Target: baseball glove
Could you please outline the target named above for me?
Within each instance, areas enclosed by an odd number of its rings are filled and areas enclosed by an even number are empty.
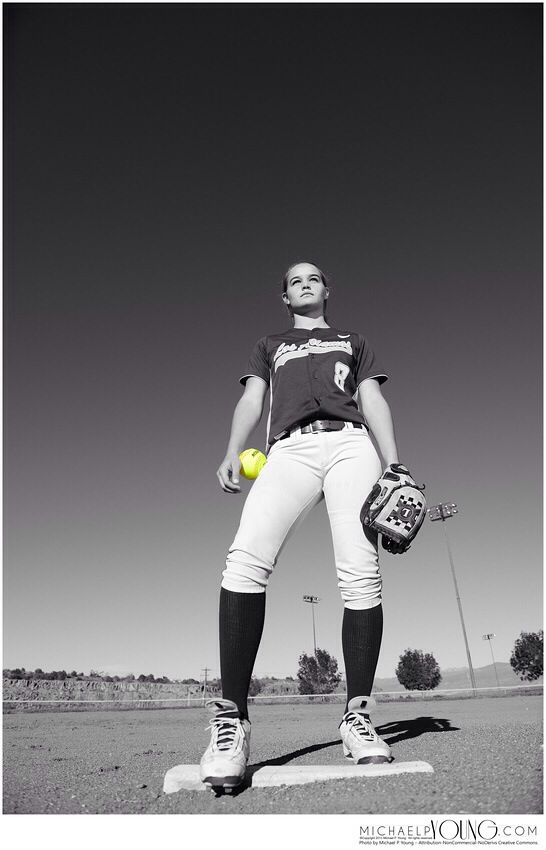
[[[388,466],[366,499],[360,513],[360,519],[366,537],[377,545],[377,534],[382,534],[382,547],[392,554],[401,554],[407,551],[420,528],[426,515],[426,502],[423,492],[425,485],[417,485],[406,467],[398,462]]]

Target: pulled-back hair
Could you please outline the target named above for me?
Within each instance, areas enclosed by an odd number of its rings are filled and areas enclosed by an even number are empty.
[[[291,270],[296,266],[304,262],[305,262],[316,267],[320,275],[324,285],[329,288],[331,279],[329,275],[325,274],[318,265],[310,260],[301,260],[290,265],[284,274],[281,281],[282,293],[287,293],[288,282]],[[286,305],[288,311],[290,316],[293,317],[293,312],[290,305]],[[324,306],[324,319],[327,320],[326,311],[326,300]]]

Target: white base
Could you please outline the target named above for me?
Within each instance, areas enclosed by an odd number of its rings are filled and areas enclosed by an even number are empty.
[[[257,769],[251,776],[251,787],[265,787],[285,785],[298,785],[327,780],[394,775],[404,773],[434,773],[431,765],[422,761],[409,761],[378,764],[355,765],[268,766]],[[202,783],[199,777],[199,765],[185,764],[172,767],[165,775],[163,789],[166,794],[174,793],[180,790],[207,790],[207,786]]]

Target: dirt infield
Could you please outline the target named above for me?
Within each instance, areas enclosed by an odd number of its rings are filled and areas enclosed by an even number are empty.
[[[324,782],[303,786],[271,788],[247,788],[236,795],[216,798],[208,792],[161,793],[165,771],[177,764],[198,762],[208,741],[208,713],[202,709],[73,713],[7,714],[4,718],[4,813],[133,813],[311,814],[320,813],[384,814],[457,813],[542,814],[542,696],[536,696],[379,705],[373,717],[377,730],[391,746],[397,761],[425,760],[431,764],[435,773]],[[251,708],[252,731],[251,764],[344,764],[337,726],[340,719],[340,705],[256,705]]]

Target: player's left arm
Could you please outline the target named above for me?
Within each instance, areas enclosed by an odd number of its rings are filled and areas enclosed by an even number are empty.
[[[382,394],[379,382],[374,378],[367,378],[358,386],[358,397],[360,408],[376,440],[386,467],[390,464],[399,462],[394,426],[390,408]]]

